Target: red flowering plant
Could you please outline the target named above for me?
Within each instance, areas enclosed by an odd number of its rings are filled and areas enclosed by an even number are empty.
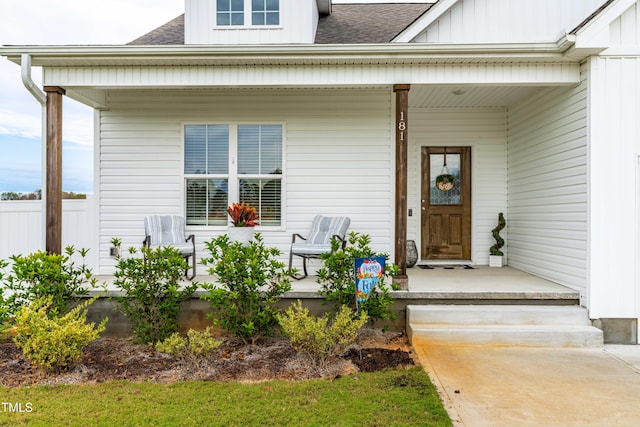
[[[231,219],[234,226],[239,227],[253,227],[256,225],[258,225],[256,221],[259,219],[256,208],[252,207],[247,203],[234,203],[228,207],[227,211]]]

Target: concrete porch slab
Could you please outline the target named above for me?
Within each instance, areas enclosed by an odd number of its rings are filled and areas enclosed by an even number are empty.
[[[399,299],[464,300],[499,299],[506,300],[534,299],[571,300],[573,304],[579,298],[579,292],[510,267],[496,268],[475,265],[473,269],[456,268],[452,269],[436,268],[432,270],[423,270],[416,267],[406,270],[409,278],[409,291],[395,291],[392,296]],[[288,296],[294,298],[313,298],[321,286],[316,282],[317,277],[312,275],[302,280],[292,280],[292,289]],[[103,275],[97,276],[99,283],[105,283],[108,291],[115,291],[113,284],[113,276]],[[211,282],[215,279],[211,276],[199,274],[193,280],[201,283]]]

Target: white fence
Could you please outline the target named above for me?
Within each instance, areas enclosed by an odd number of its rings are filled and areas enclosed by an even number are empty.
[[[0,259],[7,260],[9,256],[18,254],[25,255],[45,248],[45,238],[43,214],[43,204],[41,200],[26,201],[0,201]],[[89,194],[86,199],[63,200],[62,237],[62,246],[74,245],[76,249],[86,248],[90,250],[85,261],[89,267],[94,268],[97,257],[97,236],[93,229],[94,220],[93,197]]]

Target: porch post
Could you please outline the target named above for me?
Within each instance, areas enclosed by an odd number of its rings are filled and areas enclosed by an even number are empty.
[[[408,290],[408,279],[406,271],[407,211],[407,153],[408,131],[408,96],[410,88],[410,84],[396,84],[393,89],[396,95],[396,129],[395,136],[396,142],[395,146],[396,158],[395,195],[395,263],[399,268],[398,276],[394,279],[401,289]]]
[[[62,101],[65,89],[55,86],[45,86],[46,98],[46,180],[45,196],[46,214],[46,252],[60,254],[62,253]]]

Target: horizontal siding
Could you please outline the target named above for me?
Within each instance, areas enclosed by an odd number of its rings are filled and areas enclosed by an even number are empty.
[[[494,42],[498,43],[556,41],[564,31],[569,31],[587,17],[601,4],[603,0],[540,0],[533,2],[506,0],[464,0],[457,3],[414,39],[415,42],[440,43],[463,43]]]
[[[124,246],[139,245],[143,237],[142,220],[145,215],[157,213],[183,214],[183,195],[181,122],[283,122],[285,126],[285,221],[283,229],[264,232],[268,244],[277,246],[287,257],[292,232],[306,234],[314,216],[318,214],[351,216],[351,229],[372,235],[374,249],[390,252],[392,247],[393,213],[392,204],[393,166],[391,160],[392,147],[391,92],[387,90],[333,91],[288,90],[284,91],[220,91],[114,92],[109,95],[109,109],[101,112],[100,119],[99,182],[101,195],[100,204],[100,242],[101,272],[108,275],[115,262],[107,255],[111,237],[122,237]],[[198,251],[201,255],[206,241],[225,230],[219,228],[195,229]]]
[[[441,146],[454,145],[471,146],[472,170],[472,262],[481,265],[488,265],[488,248],[493,244],[490,231],[497,223],[498,213],[506,210],[505,125],[505,109],[495,109],[411,109],[409,115],[409,131],[408,207],[412,209],[415,216],[408,218],[408,238],[415,240],[420,248],[420,226],[421,146]]]
[[[508,131],[507,158],[508,172],[507,245],[509,265],[571,287],[580,291],[586,304],[588,282],[587,274],[588,215],[587,142],[587,83],[574,88],[544,88],[508,110]]]

